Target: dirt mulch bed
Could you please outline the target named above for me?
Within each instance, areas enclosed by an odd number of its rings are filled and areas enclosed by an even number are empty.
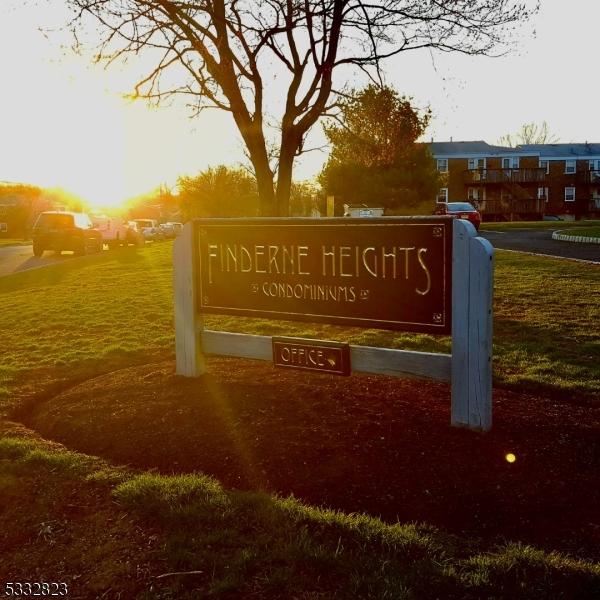
[[[214,476],[227,487],[268,490],[285,496],[291,494],[309,503],[354,512],[366,512],[389,521],[425,521],[453,532],[483,538],[488,541],[515,540],[596,559],[600,558],[600,407],[580,406],[502,390],[494,391],[494,427],[487,435],[450,427],[450,394],[449,385],[360,374],[349,378],[276,370],[270,364],[236,359],[215,358],[209,361],[209,374],[195,380],[175,376],[172,362],[126,369],[84,383],[37,407],[24,421],[44,435],[78,450],[132,466],[158,470],[163,473],[200,471]],[[517,456],[514,464],[505,460],[508,452]]]

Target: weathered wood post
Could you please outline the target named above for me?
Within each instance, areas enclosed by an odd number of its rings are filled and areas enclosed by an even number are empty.
[[[173,255],[174,301],[175,334],[176,350],[176,374],[195,378],[205,372],[205,367],[200,334],[202,323],[197,308],[196,287],[196,255],[194,227],[192,222],[188,222],[174,242]]]
[[[452,305],[451,424],[486,431],[492,426],[492,313],[494,249],[488,241],[479,237],[473,225],[465,220],[455,219],[453,226]]]
[[[273,361],[277,367],[334,372],[341,374],[357,371],[419,377],[451,382],[451,425],[487,431],[492,425],[492,333],[493,249],[490,243],[479,237],[469,221],[444,217],[397,217],[389,219],[206,219],[186,224],[173,249],[176,373],[193,378],[205,373],[205,353]],[[452,355],[350,345],[342,370],[335,351],[342,349],[328,341],[285,338],[203,330],[202,315],[206,313],[260,317],[374,327],[452,335]],[[376,262],[368,262],[367,255],[376,253],[376,247],[386,258],[394,257],[392,276],[396,279],[395,255],[389,249],[406,235],[413,245],[406,248],[406,276],[391,286],[385,276],[385,261],[380,278]],[[409,285],[408,251],[418,248],[413,256],[422,268],[411,271],[412,281]],[[331,347],[328,363],[314,359],[314,352]],[[277,357],[273,347],[287,347],[288,358]],[[356,281],[342,286],[336,277],[353,276]],[[338,240],[337,245],[323,246],[324,239]],[[351,247],[356,247],[355,259],[351,260]],[[413,294],[412,302],[405,301],[406,294]],[[327,289],[334,301],[328,302]],[[286,275],[285,264],[292,268]],[[300,280],[297,275],[312,277]]]

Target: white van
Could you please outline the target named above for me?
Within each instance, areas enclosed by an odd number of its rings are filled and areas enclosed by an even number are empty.
[[[135,231],[133,231],[123,219],[116,217],[109,217],[105,215],[92,215],[91,218],[95,228],[101,233],[103,242],[110,248],[115,248],[121,245],[127,245],[131,243],[139,244],[139,237]]]

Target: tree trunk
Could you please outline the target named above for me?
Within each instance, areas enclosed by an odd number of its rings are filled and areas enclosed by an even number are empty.
[[[259,197],[260,216],[277,216],[277,210],[276,199],[273,186],[273,175],[271,169],[267,166],[265,170],[264,165],[258,166],[254,162],[254,167]]]
[[[277,213],[278,216],[289,216],[290,206],[290,197],[294,160],[302,138],[294,131],[293,126],[286,123],[287,115],[284,118],[284,126],[281,139],[280,152],[278,168],[276,194],[275,198]]]
[[[232,112],[233,117],[245,143],[253,167],[258,189],[260,213],[261,216],[277,216],[277,209],[273,181],[273,172],[270,166],[265,137],[262,128],[262,116],[260,115],[253,120],[249,115],[238,88],[232,86],[229,92],[230,102],[235,108]]]
[[[290,198],[292,175],[293,164],[295,152],[293,152],[282,150],[280,157],[279,163],[275,201],[278,216],[289,216]]]
[[[261,216],[277,216],[277,208],[273,180],[273,172],[270,167],[264,138],[261,131],[249,133],[244,129],[240,128],[253,166],[258,189],[260,213]]]

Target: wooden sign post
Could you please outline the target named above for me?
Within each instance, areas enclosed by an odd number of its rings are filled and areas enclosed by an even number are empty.
[[[300,368],[342,374],[364,372],[452,381],[452,424],[485,431],[491,428],[493,247],[479,236],[469,222],[444,216],[362,219],[202,219],[186,224],[174,247],[175,326],[177,374],[193,377],[203,374],[205,353],[268,360],[283,368]],[[201,319],[204,313],[262,317],[452,335],[452,355],[350,345],[348,349],[331,342],[263,336],[205,330]]]

